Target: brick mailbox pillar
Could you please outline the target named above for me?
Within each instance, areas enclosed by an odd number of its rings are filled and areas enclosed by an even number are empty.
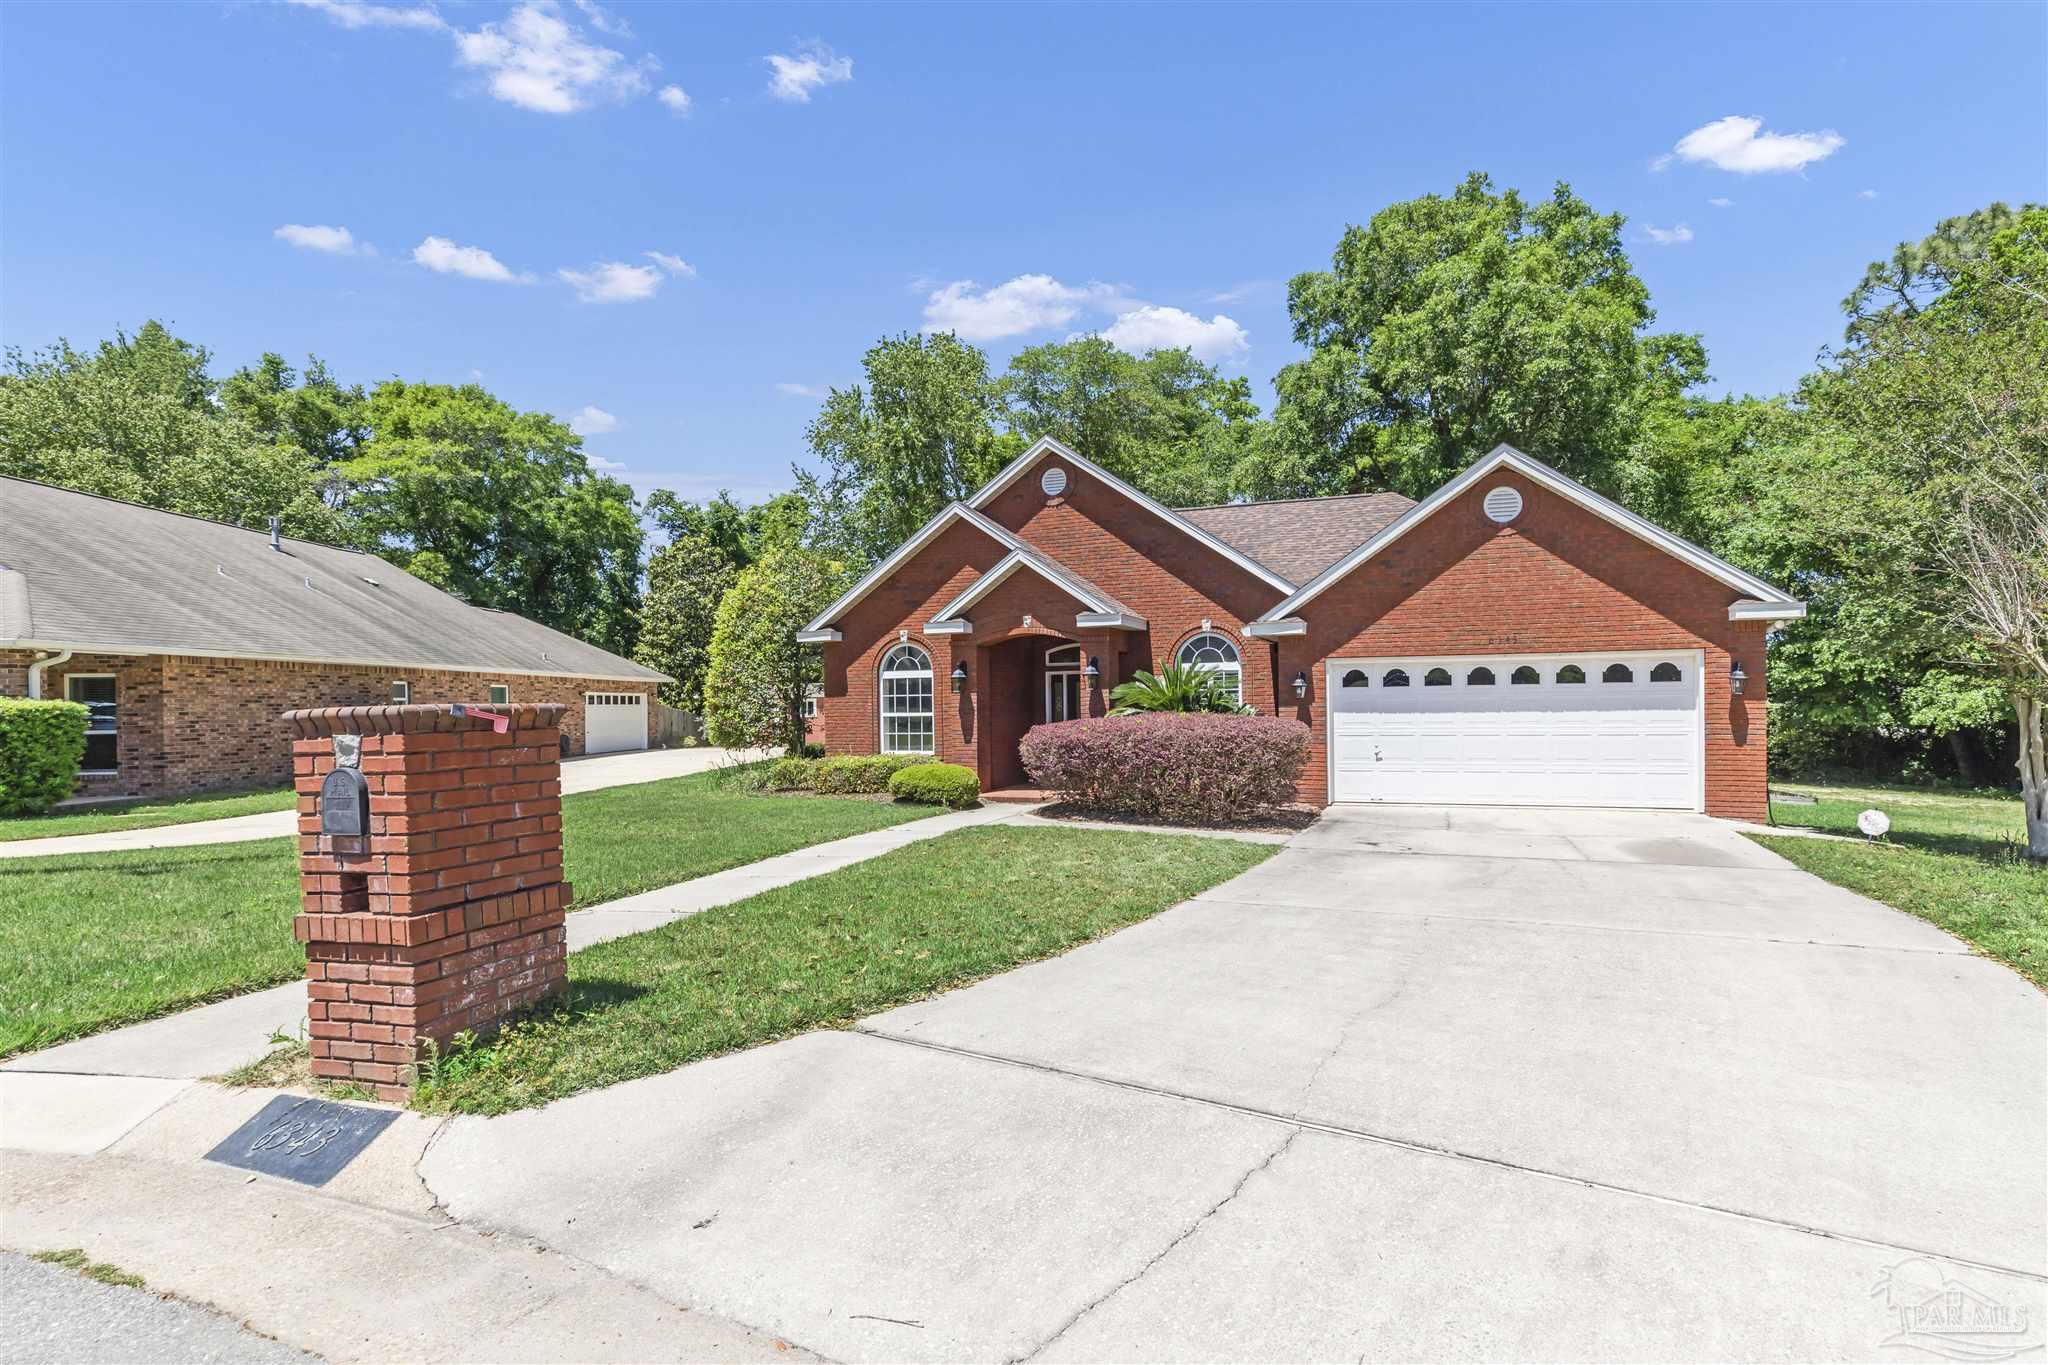
[[[560,793],[559,726],[565,706],[518,704],[488,708],[510,724],[498,734],[485,716],[426,705],[335,707],[288,712],[298,796],[302,907],[293,934],[306,945],[311,1069],[316,1076],[359,1083],[388,1100],[406,1096],[422,1041],[445,1042],[463,1029],[482,1031],[565,987],[566,958]]]

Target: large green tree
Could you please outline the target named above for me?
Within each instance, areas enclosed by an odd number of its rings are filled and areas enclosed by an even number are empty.
[[[1273,442],[1239,467],[1235,483],[1258,497],[1391,489],[1420,497],[1500,441],[1508,441],[1599,487],[1649,407],[1706,378],[1704,350],[1696,336],[1648,333],[1655,314],[1622,246],[1622,216],[1598,213],[1563,184],[1534,205],[1474,172],[1448,198],[1432,194],[1390,206],[1343,233],[1329,270],[1296,275],[1288,288],[1295,338],[1312,353],[1279,373]]]
[[[731,747],[783,747],[794,753],[802,746],[805,726],[801,708],[809,689],[820,680],[820,659],[816,647],[797,643],[795,633],[832,602],[845,583],[844,565],[799,547],[773,550],[741,573],[717,606],[704,688],[704,717],[711,742]]]
[[[966,497],[998,467],[1004,454],[996,433],[997,402],[984,353],[950,334],[905,334],[879,341],[863,358],[865,383],[831,391],[806,433],[811,452],[823,467],[822,475],[798,469],[799,490],[818,516],[818,537],[834,552],[862,562],[877,559],[905,539],[949,501]]]
[[[151,321],[132,336],[122,332],[90,351],[75,350],[67,341],[33,354],[10,348],[0,380],[0,472],[169,510],[259,528],[274,514],[292,536],[346,544],[354,539],[329,474],[295,446],[221,408],[219,387],[208,373],[209,353]]]
[[[350,507],[360,534],[405,565],[477,605],[513,611],[622,653],[631,653],[636,633],[642,535],[629,487],[591,470],[575,432],[547,414],[519,412],[476,385],[455,386],[388,380],[369,393],[363,412],[370,438],[337,470],[351,485]]]
[[[802,496],[794,492],[780,494],[758,504],[741,504],[726,490],[701,503],[683,499],[668,489],[656,489],[644,502],[645,515],[661,527],[671,544],[693,537],[706,541],[735,569],[747,567],[771,549],[800,544],[808,529],[810,510]]]
[[[634,657],[640,662],[670,675],[675,681],[660,687],[663,702],[700,717],[704,712],[704,684],[717,608],[741,572],[723,549],[704,536],[685,533],[650,557],[640,616],[640,631]]]
[[[1004,425],[1025,443],[1050,435],[1169,505],[1190,505],[1227,500],[1233,470],[1251,454],[1261,425],[1247,379],[1227,378],[1183,349],[1161,349],[1137,357],[1096,336],[1025,348],[1016,355],[997,382]]]

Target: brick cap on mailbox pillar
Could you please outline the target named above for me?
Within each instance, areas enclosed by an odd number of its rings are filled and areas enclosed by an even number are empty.
[[[287,711],[281,715],[296,739],[315,739],[340,734],[371,735],[430,733],[464,733],[476,730],[485,718],[474,712],[458,717],[448,705],[394,704],[311,708]],[[471,704],[485,713],[507,716],[514,730],[558,728],[568,708],[562,703],[518,703],[486,705]]]
[[[288,712],[299,806],[302,909],[292,928],[307,954],[309,1063],[316,1077],[365,1085],[383,1099],[406,1098],[421,1048],[468,1030],[484,1032],[566,988],[566,938],[563,915],[573,891],[563,879],[559,725],[567,708],[558,703],[465,707],[421,705],[327,707]],[[355,768],[361,784],[342,784],[348,797],[367,800],[367,820],[352,819],[350,832],[324,830],[322,802],[337,767]]]

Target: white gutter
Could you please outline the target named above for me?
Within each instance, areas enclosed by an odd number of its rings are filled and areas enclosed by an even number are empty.
[[[65,663],[73,657],[74,651],[67,647],[58,654],[34,660],[29,665],[27,676],[27,695],[29,699],[40,699],[43,695],[43,682],[44,670],[52,665]]]

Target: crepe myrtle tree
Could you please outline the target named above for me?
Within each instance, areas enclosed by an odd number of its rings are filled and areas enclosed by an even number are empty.
[[[799,547],[775,549],[741,572],[719,603],[711,634],[704,688],[704,719],[711,742],[728,747],[780,747],[800,752],[805,728],[802,708],[808,689],[821,679],[821,662],[817,647],[798,643],[795,634],[836,598],[846,577],[843,564]]]

